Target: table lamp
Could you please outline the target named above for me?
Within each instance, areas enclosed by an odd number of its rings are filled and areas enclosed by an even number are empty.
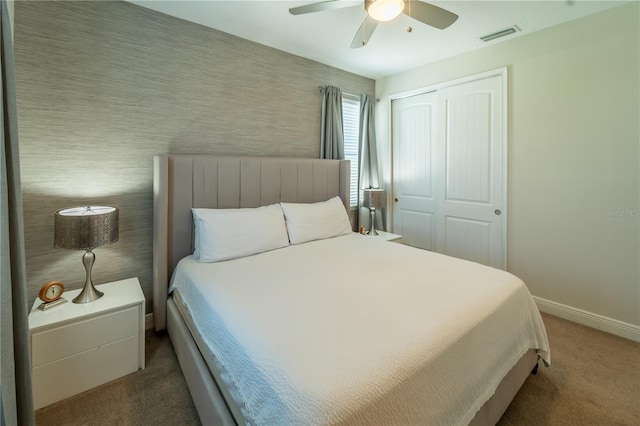
[[[95,255],[92,250],[97,247],[114,243],[119,240],[119,228],[118,224],[119,212],[117,208],[106,206],[84,206],[58,210],[55,214],[55,229],[54,246],[67,249],[84,250],[83,261],[86,272],[85,284],[79,295],[73,299],[73,303],[89,303],[102,297],[103,293],[97,290],[92,283],[91,272],[95,259]]]
[[[386,204],[385,196],[385,192],[383,189],[375,188],[368,188],[363,190],[363,206],[370,208],[370,217],[371,223],[370,228],[367,234],[373,236],[379,235],[375,228],[375,219],[376,209],[383,208]]]

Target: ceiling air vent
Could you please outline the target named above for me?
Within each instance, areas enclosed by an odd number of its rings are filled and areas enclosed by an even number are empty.
[[[519,31],[521,30],[515,25],[508,28],[489,34],[480,37],[480,38],[483,42],[487,42],[492,40],[510,35]]]

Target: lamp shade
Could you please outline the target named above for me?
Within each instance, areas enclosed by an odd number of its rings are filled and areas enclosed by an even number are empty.
[[[372,209],[382,208],[386,206],[385,192],[383,189],[375,188],[368,188],[363,190],[363,206]]]
[[[55,214],[55,229],[54,246],[67,249],[90,250],[97,247],[114,243],[119,239],[119,211],[116,207],[102,206],[84,206],[58,210]]]

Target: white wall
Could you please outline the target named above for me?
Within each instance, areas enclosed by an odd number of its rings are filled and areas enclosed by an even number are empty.
[[[389,96],[504,66],[508,67],[509,210],[508,270],[524,279],[533,295],[568,307],[575,312],[584,312],[593,318],[607,317],[637,333],[640,322],[640,175],[640,131],[639,2],[633,3],[539,32],[499,43],[482,49],[377,81],[378,113],[378,131],[387,183],[389,179]]]

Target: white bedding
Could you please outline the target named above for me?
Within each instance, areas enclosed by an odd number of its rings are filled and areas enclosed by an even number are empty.
[[[502,378],[529,348],[535,348],[546,363],[550,362],[548,344],[542,319],[524,284],[516,277],[504,271],[370,237],[354,234],[292,246],[231,261],[203,264],[188,256],[179,263],[172,280],[172,289],[178,293],[217,364],[222,367],[222,376],[240,398],[240,408],[247,424],[276,425],[344,424],[465,425],[492,395]]]

